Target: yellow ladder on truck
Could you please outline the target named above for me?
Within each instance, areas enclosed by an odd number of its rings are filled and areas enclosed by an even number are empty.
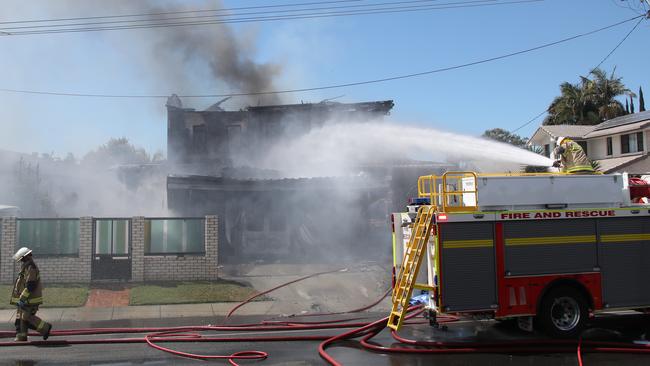
[[[435,206],[426,205],[419,208],[416,219],[412,236],[409,241],[395,285],[392,296],[392,307],[388,322],[388,327],[398,331],[401,326],[405,316],[422,260],[426,245],[429,239],[433,216],[435,212]]]

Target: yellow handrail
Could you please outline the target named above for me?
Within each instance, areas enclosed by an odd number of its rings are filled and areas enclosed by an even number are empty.
[[[426,176],[422,176],[418,178],[418,197],[430,199],[430,205],[434,206],[436,209],[438,208],[439,194],[437,191],[438,179],[437,175],[428,175]]]
[[[467,171],[451,171],[443,174],[442,179],[442,186],[444,199],[443,204],[443,209],[445,212],[460,211],[478,211],[478,189],[477,185],[478,181],[478,177],[475,172]],[[473,189],[466,189],[462,184],[470,177]],[[469,198],[467,195],[472,195],[474,199],[470,199],[471,202],[465,202],[465,200]],[[452,180],[453,184],[448,181]],[[452,187],[451,191],[448,187]]]
[[[421,176],[418,179],[418,197],[423,198],[429,198],[431,206],[434,206],[437,211],[449,212],[450,211],[474,211],[478,210],[478,189],[477,184],[478,177],[477,173],[469,171],[452,171],[444,173],[442,176],[431,175]],[[471,178],[473,182],[473,189],[465,189],[462,184],[464,178]],[[468,199],[467,194],[472,195],[471,202],[463,202]],[[439,183],[442,186],[438,188]]]
[[[574,175],[562,172],[542,173],[520,173],[516,172],[496,173],[478,173],[470,171],[448,171],[441,176],[433,175],[427,175],[418,177],[418,197],[423,198],[429,198],[431,207],[432,205],[438,212],[466,212],[477,211],[479,206],[478,201],[478,179],[482,177],[496,177],[501,176],[514,177],[545,176],[556,175],[561,176]],[[473,189],[463,188],[463,180],[469,178],[473,181]]]

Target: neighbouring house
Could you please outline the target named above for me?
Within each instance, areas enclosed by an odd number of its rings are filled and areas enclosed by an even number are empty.
[[[597,162],[604,173],[622,172],[641,173],[650,173],[650,163],[648,142],[650,138],[650,111],[646,111],[614,118],[593,126],[575,125],[542,125],[534,132],[529,141],[530,145],[543,147],[545,156],[550,157],[555,145],[555,139],[560,136],[569,137],[581,145],[590,159]]]

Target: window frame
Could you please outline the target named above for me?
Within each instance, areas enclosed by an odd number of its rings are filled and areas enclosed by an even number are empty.
[[[206,255],[206,234],[205,236],[206,221],[204,217],[176,217],[172,218],[166,217],[152,217],[145,219],[145,232],[144,255],[146,257],[154,257],[177,256],[175,257],[194,256],[201,257]],[[184,222],[187,220],[201,220],[203,225],[203,234],[202,251],[172,252],[173,251],[165,252],[151,252],[151,220],[171,221],[176,221],[181,220]],[[182,235],[186,235],[186,224],[183,224],[183,230]],[[165,234],[163,233],[163,239]]]
[[[634,132],[620,135],[621,149],[621,155],[628,154],[642,153],[644,150],[644,140],[643,131],[638,132]]]
[[[613,139],[610,135],[610,137],[606,137],[606,156],[612,156],[613,154]]]
[[[42,258],[80,258],[81,234],[80,218],[16,218],[16,232],[15,251],[21,247],[26,246],[33,250],[35,254]],[[40,240],[38,246],[34,245],[34,240],[31,240],[31,243],[21,243],[20,233],[21,231],[20,226],[22,222],[37,222],[35,221],[41,222],[45,221],[70,222],[77,222],[76,235],[76,251],[68,253],[46,253],[39,251],[41,249]],[[48,244],[52,243],[56,244],[56,240],[62,240],[60,227],[59,230],[58,238]]]
[[[93,256],[103,256],[124,257],[128,256],[131,257],[132,249],[132,218],[93,218]],[[111,238],[110,247],[110,253],[97,253],[97,245],[99,237],[97,230],[98,230],[98,221],[111,221],[110,234]],[[126,221],[126,253],[118,254],[115,253],[114,222],[116,221]]]

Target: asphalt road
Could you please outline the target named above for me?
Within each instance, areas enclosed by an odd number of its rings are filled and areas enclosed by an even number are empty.
[[[0,347],[0,365],[66,365],[73,364],[96,365],[196,365],[199,361],[181,358],[156,350],[144,344],[119,344],[111,345],[41,346]],[[383,354],[371,352],[361,348],[357,342],[347,341],[330,348],[330,354],[345,365],[370,365],[374,366],[393,365],[523,365],[527,366],[544,365],[577,365],[576,353],[558,354],[512,355],[506,354],[428,355]],[[318,341],[308,342],[281,342],[265,343],[257,342],[229,343],[164,343],[170,347],[189,352],[208,354],[229,354],[244,350],[257,350],[269,352],[269,359],[262,361],[240,361],[241,364],[278,365],[324,365],[325,363],[317,354]],[[524,339],[538,339],[544,336],[519,331],[510,324],[504,324],[493,321],[462,321],[450,324],[447,330],[436,330],[425,324],[408,325],[400,334],[419,340],[442,340],[491,342]],[[592,324],[593,328],[584,333],[583,337],[587,339],[632,342],[643,342],[646,330],[650,330],[650,316],[636,315],[620,315],[600,318]],[[120,327],[125,326],[138,327],[219,324],[221,319],[191,318],[166,319],[162,325],[159,320],[116,321],[96,323],[79,323],[57,324],[57,329],[91,327]],[[584,354],[583,359],[584,365],[614,365],[618,366],[650,364],[650,355],[594,354]],[[373,340],[387,347],[395,342],[385,330]],[[251,323],[261,321],[261,317],[236,317],[231,323]],[[339,334],[341,330],[328,331],[303,331],[299,333],[308,335]],[[241,336],[243,332],[225,332],[218,335]],[[383,317],[383,313],[365,314],[372,319]],[[276,333],[265,334],[246,332],[247,335],[280,335]],[[1,329],[10,330],[12,325],[6,324]],[[215,364],[228,364],[224,359]]]

